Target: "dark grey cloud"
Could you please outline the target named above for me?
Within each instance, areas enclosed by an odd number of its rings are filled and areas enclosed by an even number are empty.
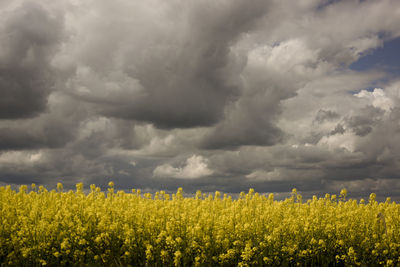
[[[98,103],[97,108],[101,114],[112,117],[149,122],[160,128],[185,128],[214,125],[224,117],[224,109],[226,105],[240,96],[242,88],[242,82],[240,76],[246,61],[246,55],[238,51],[233,51],[231,47],[257,23],[258,19],[265,15],[269,8],[269,3],[264,1],[257,1],[250,5],[245,1],[221,2],[206,1],[201,3],[192,2],[185,4],[181,2],[176,4],[175,8],[180,10],[180,14],[171,19],[167,9],[166,15],[162,12],[161,18],[145,17],[143,29],[135,29],[135,20],[130,21],[134,29],[126,29],[122,34],[141,34],[141,31],[147,31],[150,36],[145,40],[128,38],[124,46],[132,42],[136,46],[132,49],[124,49],[119,69],[115,70],[128,79],[132,80],[132,91],[125,88],[111,96],[107,94],[103,96],[94,90],[83,97],[88,101]],[[153,19],[170,19],[171,28],[165,29],[165,25],[154,25]],[[93,82],[78,76],[76,82],[87,86],[94,86]],[[102,67],[97,66],[98,62],[91,60],[88,67],[97,74],[97,70]],[[115,86],[130,86],[116,81]],[[88,52],[101,56],[96,51]],[[151,12],[145,8],[144,13]],[[109,12],[101,9],[99,12]],[[125,36],[116,36],[120,38],[126,38]]]
[[[2,128],[0,130],[0,149],[3,150],[12,150],[27,149],[31,149],[38,148],[44,145],[43,140],[41,140],[36,136],[33,135],[28,132],[15,130],[16,129]]]
[[[231,113],[231,117],[229,117],[218,125],[212,131],[203,141],[202,147],[206,149],[235,149],[241,146],[248,145],[253,145],[270,146],[282,142],[285,136],[284,132],[275,125],[274,120],[279,110],[279,100],[274,97],[268,97],[270,98],[246,99],[239,101],[239,107]]]
[[[5,120],[0,123],[0,151],[19,150],[31,150],[45,148],[57,148],[62,147],[75,138],[81,121],[86,119],[87,113],[84,107],[79,107],[79,103],[64,94],[54,92],[49,98],[47,110],[34,118],[11,120]]]
[[[342,134],[346,131],[345,130],[342,124],[337,124],[335,128],[329,133],[332,135],[338,134]]]
[[[360,136],[364,136],[368,134],[372,131],[374,126],[382,120],[382,117],[385,111],[379,108],[378,108],[371,105],[360,110],[361,115],[357,115],[350,117],[347,121],[347,125],[356,135]]]
[[[19,7],[12,11],[2,11],[2,24],[0,27],[0,44],[1,48],[0,57],[0,90],[1,94],[0,103],[0,119],[12,119],[27,118],[35,116],[42,112],[46,109],[47,102],[47,98],[51,91],[54,83],[54,73],[51,66],[51,59],[59,43],[62,36],[63,26],[62,18],[56,17],[48,12],[44,7],[36,3],[26,2]]]
[[[327,120],[328,121],[336,119],[340,117],[338,113],[335,112],[330,110],[326,110],[320,109],[316,115],[315,120],[316,122],[321,123],[322,123]]]

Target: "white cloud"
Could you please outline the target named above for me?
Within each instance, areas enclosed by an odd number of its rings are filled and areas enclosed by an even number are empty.
[[[41,163],[41,162],[44,158],[44,154],[43,152],[39,150],[40,151],[10,151],[0,154],[0,165],[8,166],[32,166]]]
[[[382,110],[388,111],[394,106],[393,102],[390,98],[386,96],[385,91],[379,88],[375,88],[374,91],[370,92],[365,90],[361,90],[359,93],[353,95],[360,98],[362,98],[367,99],[371,101],[373,106],[379,108],[384,109]]]
[[[346,133],[338,135],[323,136],[319,142],[318,141],[318,146],[325,147],[326,147],[330,150],[334,150],[338,148],[343,148],[351,152],[354,152],[355,148],[355,138],[356,138],[354,134],[349,132],[346,132]]]
[[[247,179],[254,181],[277,181],[282,180],[282,174],[280,170],[278,169],[274,169],[273,171],[257,170],[254,171],[247,175],[246,176]]]
[[[168,177],[179,178],[186,179],[184,178],[193,179],[208,176],[214,173],[208,166],[208,160],[200,156],[194,155],[186,160],[186,165],[182,167],[174,167],[169,164],[165,164],[158,166],[154,169],[153,175],[156,177]]]

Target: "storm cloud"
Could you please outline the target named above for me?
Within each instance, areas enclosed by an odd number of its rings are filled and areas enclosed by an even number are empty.
[[[14,119],[27,118],[35,116],[46,109],[47,99],[51,91],[54,84],[53,74],[54,74],[51,64],[51,57],[55,52],[58,44],[63,33],[63,24],[61,19],[51,14],[42,6],[36,3],[30,2],[25,2],[20,6],[13,10],[2,9],[2,14],[0,30],[0,88],[1,92],[0,105],[0,119]]]
[[[52,187],[59,181],[72,188],[75,182],[94,183],[104,187],[112,179],[121,190],[136,187],[148,191],[173,190],[182,185],[186,192],[219,190],[234,194],[252,187],[261,192],[281,192],[283,196],[294,187],[306,195],[335,192],[346,186],[355,197],[367,196],[372,190],[382,195],[400,196],[400,139],[400,78],[389,71],[399,66],[375,65],[359,67],[363,59],[400,38],[400,4],[397,0],[379,1],[274,0],[264,1],[225,0],[217,1],[127,1],[67,0],[57,1],[20,0],[0,3],[0,184],[26,184],[34,182]]]

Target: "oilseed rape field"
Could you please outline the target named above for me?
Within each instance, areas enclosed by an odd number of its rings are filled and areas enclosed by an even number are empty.
[[[378,204],[373,193],[367,201],[346,199],[346,189],[337,196],[328,194],[324,197],[305,201],[294,189],[290,198],[280,201],[274,200],[273,194],[265,195],[256,193],[251,188],[247,194],[243,193],[236,199],[218,192],[207,194],[199,192],[193,197],[185,197],[181,188],[174,194],[167,194],[163,191],[152,194],[134,190],[130,193],[114,190],[114,184],[110,181],[107,193],[94,185],[90,185],[90,192],[84,192],[82,183],[73,191],[65,191],[60,183],[56,190],[48,191],[45,187],[21,186],[19,190],[13,190],[10,186],[0,187],[0,266],[218,266],[395,266],[400,264],[400,205],[390,200]]]

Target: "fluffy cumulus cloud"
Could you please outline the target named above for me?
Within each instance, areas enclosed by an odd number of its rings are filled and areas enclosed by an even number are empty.
[[[209,169],[208,164],[206,159],[201,156],[194,155],[186,160],[186,164],[182,167],[174,167],[169,164],[164,164],[156,167],[153,174],[157,177],[164,177],[183,178],[183,179],[187,178],[191,179],[198,178],[211,175],[213,171]]]
[[[0,2],[0,184],[40,183],[51,187],[60,181],[71,187],[79,181],[105,186],[112,178],[120,188],[138,187],[151,191],[161,189],[174,190],[181,185],[187,191],[203,190],[207,191],[218,190],[235,193],[254,187],[259,192],[288,192],[294,187],[308,195],[337,191],[346,186],[356,196],[365,196],[371,191],[400,198],[400,193],[395,187],[400,184],[400,123],[400,78],[390,71],[399,66],[359,66],[360,61],[400,37],[400,3],[396,0],[379,1],[281,0],[258,0],[251,3],[244,0],[198,1],[162,0],[130,1],[64,0],[60,1],[19,0]]]

